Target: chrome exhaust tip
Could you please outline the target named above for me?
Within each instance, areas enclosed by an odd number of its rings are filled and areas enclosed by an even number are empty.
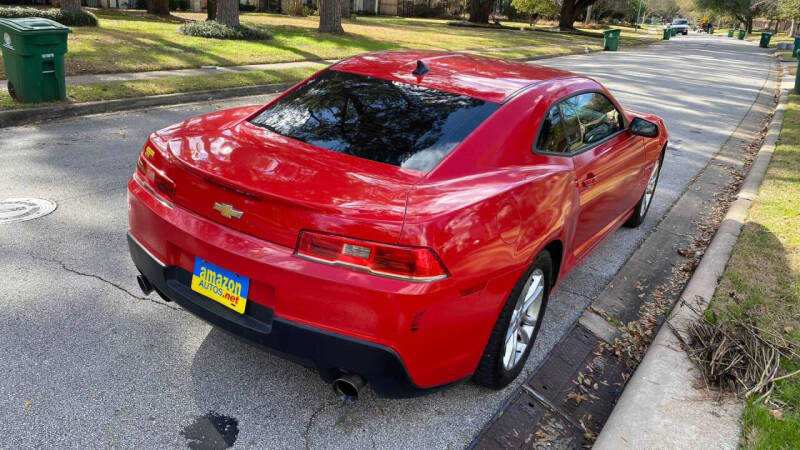
[[[144,295],[148,295],[154,291],[154,287],[147,278],[140,274],[141,275],[137,275],[136,279],[139,286]]]
[[[358,400],[359,391],[366,385],[366,381],[362,376],[354,374],[345,374],[333,381],[333,390],[345,401],[349,401],[353,402]]]

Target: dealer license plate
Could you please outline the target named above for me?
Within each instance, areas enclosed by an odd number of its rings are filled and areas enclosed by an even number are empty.
[[[245,311],[249,286],[249,279],[222,268],[200,258],[196,256],[191,285],[191,289],[241,314]]]

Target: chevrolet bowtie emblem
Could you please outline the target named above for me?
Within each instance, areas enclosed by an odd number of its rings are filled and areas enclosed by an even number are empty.
[[[244,212],[237,210],[230,204],[222,203],[215,202],[213,208],[213,209],[217,211],[224,217],[228,219],[235,218],[239,220]]]

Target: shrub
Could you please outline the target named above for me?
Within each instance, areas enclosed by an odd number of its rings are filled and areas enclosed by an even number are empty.
[[[447,15],[443,4],[438,4],[432,7],[423,4],[419,4],[414,6],[413,11],[415,17],[428,18],[439,18],[448,16]]]
[[[256,11],[256,5],[251,5],[239,3],[239,11],[246,12],[252,12]]]
[[[272,38],[271,32],[263,28],[241,25],[237,27],[230,27],[214,21],[206,21],[204,22],[188,22],[181,25],[179,29],[180,33],[190,36],[201,37],[215,39],[250,40],[266,40]]]
[[[169,9],[174,11],[175,10],[187,11],[190,7],[190,3],[189,0],[169,0]],[[146,9],[146,4],[145,2],[145,8],[143,9]]]
[[[47,9],[42,9],[26,7],[12,7],[8,8],[0,8],[0,17],[5,18],[14,18],[37,17],[49,19],[67,26],[98,26],[98,20],[96,16],[90,12],[86,11],[72,12],[53,8]]]

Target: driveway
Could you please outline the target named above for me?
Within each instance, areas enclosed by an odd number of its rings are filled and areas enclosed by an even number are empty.
[[[137,156],[148,132],[190,116],[232,106],[267,102],[267,96],[78,118],[68,121],[0,130],[0,198],[31,196],[56,200],[59,209],[42,219],[0,226],[0,368],[0,447],[185,447],[210,418],[239,429],[235,447],[299,448],[306,447],[450,448],[466,446],[517,385],[495,393],[467,382],[416,400],[380,400],[367,388],[356,404],[343,404],[315,372],[250,347],[152,295],[143,298],[136,285],[126,243],[127,218],[125,184],[134,170]],[[648,219],[639,230],[621,229],[565,281],[550,303],[538,341],[519,383],[534,369],[638,246],[641,241],[742,119],[764,82],[770,62],[766,52],[747,42],[718,37],[684,36],[632,52],[602,53],[552,59],[539,62],[592,76],[606,85],[625,107],[662,115],[672,135],[660,182]]]

